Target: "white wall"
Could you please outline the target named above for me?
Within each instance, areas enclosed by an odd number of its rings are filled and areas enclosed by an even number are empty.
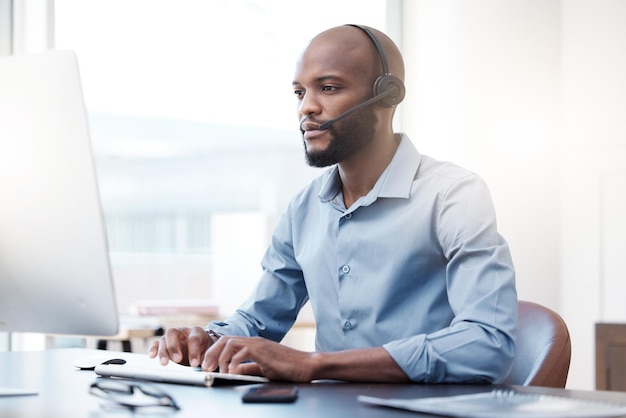
[[[405,0],[403,46],[407,69],[407,98],[402,107],[404,127],[423,153],[459,163],[482,174],[490,186],[498,213],[500,229],[510,244],[516,266],[520,298],[536,301],[557,310],[567,322],[573,339],[573,354],[568,387],[581,389],[595,388],[594,322],[601,320],[626,320],[626,305],[620,302],[626,286],[619,259],[626,249],[620,238],[626,234],[626,223],[622,214],[626,208],[626,92],[626,2],[618,0],[491,0],[453,1]]]
[[[600,321],[626,322],[626,305],[623,301],[626,278],[622,262],[626,229],[623,210],[626,206],[626,72],[626,2],[618,0],[568,0],[561,3],[562,45],[562,114],[561,191],[561,241],[562,313],[570,327],[574,345],[569,385],[575,387],[593,387],[595,383],[595,368],[594,323]]]
[[[404,127],[422,153],[441,159],[450,160],[478,172],[489,183],[498,213],[500,230],[511,246],[518,274],[518,287],[521,298],[531,299],[555,308],[559,307],[558,213],[559,209],[558,168],[559,76],[559,1],[486,0],[437,2],[425,0],[405,2],[405,37],[403,41],[407,69],[407,101],[404,105]]]

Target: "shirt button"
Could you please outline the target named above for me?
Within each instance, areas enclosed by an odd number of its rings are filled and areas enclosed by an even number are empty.
[[[350,271],[350,267],[348,265],[344,265],[342,268],[342,272],[345,274],[349,273]]]
[[[351,220],[352,214],[353,213],[349,213],[345,215],[345,219],[349,220],[350,218]]]
[[[343,326],[345,330],[350,330],[352,329],[352,325],[350,321],[346,321]]]

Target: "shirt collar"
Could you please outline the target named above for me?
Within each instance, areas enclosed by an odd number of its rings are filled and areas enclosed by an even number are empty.
[[[408,198],[412,187],[413,181],[417,174],[421,156],[409,138],[406,134],[402,134],[400,142],[392,160],[377,181],[373,189],[363,199],[362,206],[369,205],[379,197],[392,198]],[[321,202],[328,202],[335,198],[341,191],[341,183],[338,171],[338,167],[336,165],[329,170],[318,195]]]

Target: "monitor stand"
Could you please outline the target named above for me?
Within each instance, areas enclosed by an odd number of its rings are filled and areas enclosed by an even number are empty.
[[[38,390],[25,388],[0,387],[0,398],[8,396],[23,396],[38,395]]]
[[[11,396],[22,396],[37,395],[39,391],[31,388],[20,388],[0,386],[0,398]],[[11,333],[7,333],[6,342],[7,349],[11,352],[12,347],[11,342],[12,344]]]

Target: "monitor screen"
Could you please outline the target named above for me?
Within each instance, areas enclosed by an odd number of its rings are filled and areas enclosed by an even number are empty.
[[[42,53],[0,57],[0,331],[80,335],[115,335],[118,329],[118,317],[96,175],[76,55],[71,51],[50,51]]]

